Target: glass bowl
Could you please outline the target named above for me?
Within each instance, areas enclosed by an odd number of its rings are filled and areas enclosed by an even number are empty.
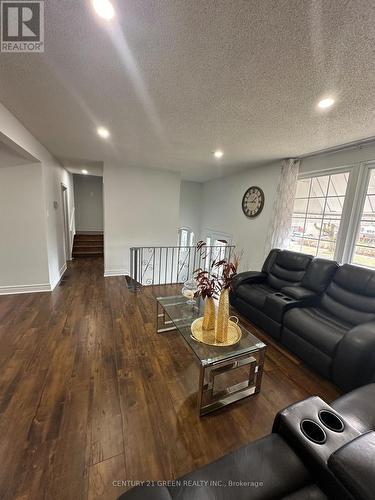
[[[191,278],[185,282],[182,289],[182,294],[185,298],[189,299],[187,301],[188,304],[193,305],[195,304],[195,294],[197,290],[197,283],[195,279]]]

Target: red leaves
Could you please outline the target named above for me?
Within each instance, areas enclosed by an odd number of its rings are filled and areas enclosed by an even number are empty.
[[[223,259],[217,262],[213,261],[212,267],[220,268],[219,276],[217,276],[218,282],[220,289],[226,289],[230,288],[232,281],[233,277],[237,274],[237,262],[231,262]]]
[[[205,246],[206,246],[206,243],[202,240],[201,240],[197,243],[196,247],[199,251],[200,250]]]
[[[198,286],[198,290],[197,294],[202,296],[203,298],[210,297],[217,298],[221,290],[230,288],[233,278],[237,274],[238,263],[239,259],[235,256],[233,262],[225,259],[220,259],[219,261],[213,260],[210,267],[211,269],[211,273],[201,268],[194,271],[194,276],[197,281]],[[206,248],[206,243],[200,240],[197,244],[197,248],[200,252],[203,259],[206,259],[209,252],[204,252],[202,249]],[[221,242],[227,244],[226,240],[218,240]],[[218,271],[216,273],[212,272],[214,269]]]
[[[205,298],[211,297],[216,299],[218,290],[217,289],[217,283],[214,277],[210,276],[209,272],[204,270],[201,268],[193,272],[198,285],[198,294]]]

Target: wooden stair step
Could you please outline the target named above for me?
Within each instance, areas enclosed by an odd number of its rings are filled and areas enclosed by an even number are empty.
[[[83,238],[75,236],[74,239],[74,241],[82,242],[89,241],[97,241],[101,242],[104,241],[103,237],[98,238],[88,237]]]
[[[73,248],[73,252],[103,252],[103,246],[96,246],[98,245],[93,246],[83,245],[85,246],[80,246],[74,245]]]
[[[89,251],[81,252],[73,251],[72,254],[73,257],[77,257],[94,256],[103,256],[103,252]]]
[[[99,246],[99,247],[104,245],[104,242],[102,241],[74,241],[74,245],[80,246],[80,247],[84,246],[88,247],[95,246],[93,247]]]

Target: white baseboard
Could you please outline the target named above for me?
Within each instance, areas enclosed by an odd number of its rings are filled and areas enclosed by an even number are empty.
[[[126,269],[105,269],[104,273],[104,277],[122,276],[129,275],[129,271]]]
[[[40,284],[22,285],[10,286],[0,287],[0,295],[4,295],[21,294],[29,293],[50,292],[51,290],[51,285],[46,283],[47,284]]]
[[[52,284],[51,282],[50,290],[54,290],[61,280],[63,276],[67,269],[67,265],[65,262],[64,264],[59,271],[59,276]]]

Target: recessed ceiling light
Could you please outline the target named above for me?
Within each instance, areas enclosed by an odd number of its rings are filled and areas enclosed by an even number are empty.
[[[331,107],[334,103],[335,102],[333,98],[326,98],[320,101],[319,100],[318,106],[319,108],[324,109]]]
[[[102,18],[106,20],[110,20],[114,17],[115,13],[113,6],[109,0],[93,0],[92,3],[95,10],[98,15]]]
[[[222,158],[224,153],[220,150],[216,150],[215,152],[214,150],[214,154],[213,152],[215,158],[219,159]]]
[[[99,127],[97,130],[98,135],[106,140],[110,135],[109,131],[105,128],[103,127]]]
[[[81,170],[82,174],[87,175],[88,173],[89,172],[85,169],[83,169]]]

